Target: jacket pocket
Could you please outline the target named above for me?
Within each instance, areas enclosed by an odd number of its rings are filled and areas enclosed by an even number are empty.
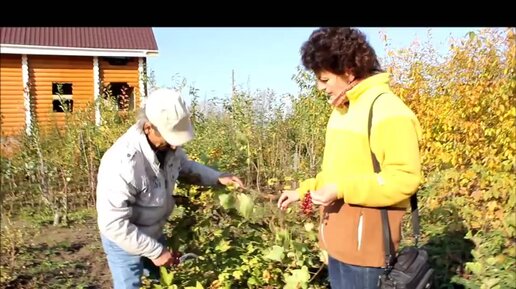
[[[166,194],[166,188],[165,183],[163,178],[155,177],[150,180],[143,181],[142,189],[140,193],[136,202],[139,206],[146,207],[161,207],[165,204]]]
[[[358,218],[357,233],[357,251],[360,251],[362,246],[362,240],[364,228],[364,216],[362,211],[361,210]]]
[[[324,240],[328,253],[333,257],[338,259],[342,262],[353,256],[357,256],[358,238],[358,225],[361,208],[342,203],[339,205],[338,203],[326,207],[327,218],[324,222]],[[365,240],[362,237],[362,242]]]

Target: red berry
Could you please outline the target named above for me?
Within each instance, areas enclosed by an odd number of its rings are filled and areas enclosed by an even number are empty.
[[[177,266],[180,262],[180,258],[182,255],[181,253],[177,251],[173,251],[172,254],[172,266]]]
[[[311,215],[313,212],[313,205],[311,197],[309,190],[305,195],[302,202],[301,203],[301,208],[304,214],[307,215]]]

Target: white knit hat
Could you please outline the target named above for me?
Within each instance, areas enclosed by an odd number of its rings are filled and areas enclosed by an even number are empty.
[[[179,92],[171,89],[159,89],[152,92],[147,98],[145,104],[145,113],[148,119],[157,129],[161,135],[170,145],[181,146],[194,138],[194,134],[190,118],[190,113],[187,108],[186,105]]]

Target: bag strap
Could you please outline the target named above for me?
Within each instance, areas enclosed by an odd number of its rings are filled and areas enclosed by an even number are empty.
[[[394,265],[395,257],[389,226],[387,210],[386,208],[381,208],[382,225],[383,231],[384,246],[385,252],[386,272],[390,272]],[[411,218],[413,231],[415,242],[416,248],[418,245],[418,241],[420,233],[419,213],[418,209],[417,198],[417,192],[410,197],[411,211]],[[374,104],[379,97],[385,93],[381,93],[374,99],[372,103],[369,111],[368,120],[368,140],[373,167],[375,173],[382,172],[378,161],[370,146],[370,139],[372,123],[373,112],[373,108]]]

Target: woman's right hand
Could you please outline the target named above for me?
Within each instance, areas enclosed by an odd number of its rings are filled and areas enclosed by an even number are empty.
[[[284,190],[280,197],[278,201],[278,208],[282,209],[280,210],[285,210],[288,206],[291,203],[299,200],[300,199],[299,194],[296,190]]]

